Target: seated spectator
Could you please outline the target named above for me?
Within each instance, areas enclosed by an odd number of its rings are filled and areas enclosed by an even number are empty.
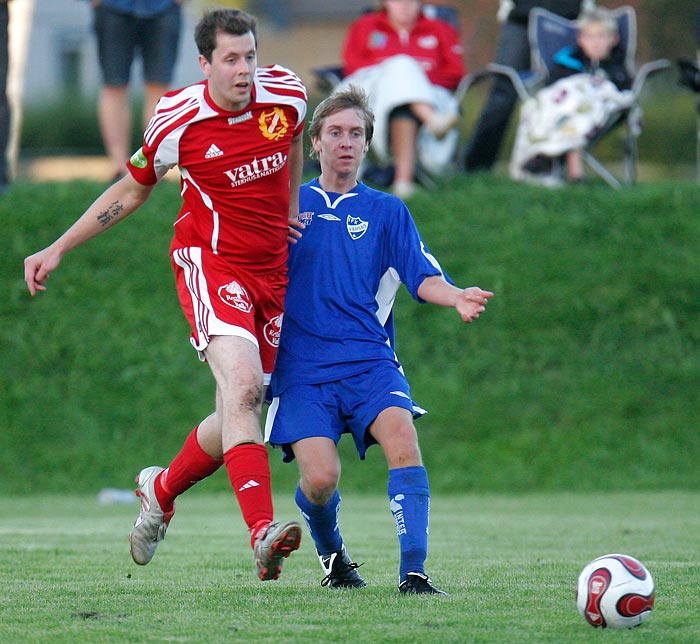
[[[458,105],[452,94],[465,72],[458,32],[447,22],[422,15],[422,0],[382,0],[380,9],[361,16],[351,25],[343,47],[344,79],[342,87],[352,84],[363,88],[369,96],[371,108],[376,115],[375,134],[371,150],[381,162],[389,161],[389,147],[396,167],[392,191],[401,198],[409,198],[415,190],[415,171],[418,154],[428,170],[438,173],[450,160],[458,135],[455,127],[459,119]],[[431,152],[421,154],[418,149],[425,141]]]
[[[618,45],[619,38],[617,21],[609,10],[599,7],[583,14],[578,21],[577,45],[564,47],[554,57],[554,65],[549,85],[523,104],[510,167],[512,178],[520,180],[529,180],[547,185],[558,185],[559,179],[553,173],[554,161],[563,155],[566,159],[567,177],[570,182],[579,182],[584,178],[583,150],[592,137],[616,114],[631,106],[633,95],[629,90],[632,80],[625,66],[624,53]]]
[[[495,63],[511,68],[518,72],[527,72],[531,66],[528,32],[529,14],[533,8],[542,8],[568,20],[576,19],[582,11],[592,8],[594,4],[593,0],[499,0],[497,18],[501,25],[496,48]],[[464,169],[468,172],[482,172],[491,171],[495,165],[519,96],[508,77],[498,75],[493,80],[492,86],[475,126],[466,150],[464,161]]]

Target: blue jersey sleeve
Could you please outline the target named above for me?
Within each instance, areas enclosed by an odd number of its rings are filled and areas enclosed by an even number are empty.
[[[422,238],[412,217],[407,207],[403,205],[395,218],[391,220],[392,231],[387,237],[389,248],[390,263],[397,271],[400,279],[404,284],[411,295],[416,301],[423,303],[422,299],[418,296],[418,288],[427,277],[441,275],[450,283],[454,283],[443,270],[439,262],[432,254]]]

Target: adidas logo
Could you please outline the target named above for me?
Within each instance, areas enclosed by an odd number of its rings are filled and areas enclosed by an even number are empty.
[[[249,481],[239,488],[238,492],[248,489],[252,488],[257,487],[260,485],[257,481],[251,479]]]
[[[221,150],[214,144],[212,144],[209,148],[205,155],[205,159],[209,159],[221,156],[225,153]]]

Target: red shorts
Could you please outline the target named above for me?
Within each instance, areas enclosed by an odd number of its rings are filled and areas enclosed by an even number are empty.
[[[287,284],[286,270],[267,274],[257,275],[233,265],[212,252],[195,247],[175,249],[171,257],[181,306],[192,329],[191,342],[204,360],[203,353],[213,335],[238,336],[248,339],[258,347],[266,384],[273,369],[281,331],[284,297]]]

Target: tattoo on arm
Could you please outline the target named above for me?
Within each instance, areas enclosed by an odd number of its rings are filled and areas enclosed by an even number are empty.
[[[119,201],[116,201],[111,204],[103,211],[98,214],[97,219],[98,221],[103,227],[108,225],[111,222],[123,211],[124,207]]]

